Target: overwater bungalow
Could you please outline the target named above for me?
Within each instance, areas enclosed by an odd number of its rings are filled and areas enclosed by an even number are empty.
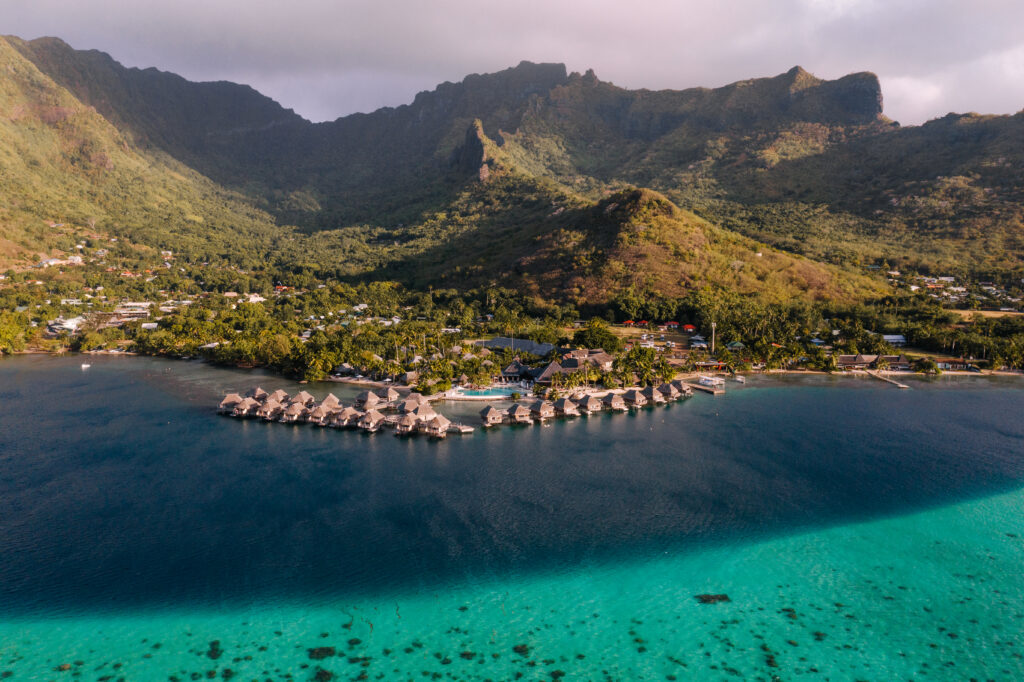
[[[265,390],[258,386],[251,389],[245,393],[244,397],[251,398],[259,402],[263,402],[268,396],[268,394]]]
[[[356,406],[361,407],[365,409],[369,409],[374,407],[381,402],[381,398],[374,392],[367,390],[359,394],[355,399]]]
[[[377,392],[378,397],[384,402],[391,403],[398,400],[401,396],[401,395],[398,391],[391,387],[387,387]]]
[[[641,392],[644,397],[649,404],[662,404],[666,402],[665,396],[657,389],[652,385],[644,388]]]
[[[283,423],[296,423],[304,421],[309,409],[301,402],[292,402],[282,412],[279,417],[279,421]]]
[[[371,433],[378,431],[382,427],[385,422],[385,416],[380,412],[374,409],[369,409],[358,421],[358,427]]]
[[[579,416],[580,412],[576,404],[570,398],[560,398],[554,402],[554,409],[556,414],[565,417],[570,417]]]
[[[355,426],[364,413],[351,406],[342,409],[334,413],[330,420],[330,426],[337,428],[347,428]]]
[[[526,407],[520,404],[517,404],[510,407],[507,412],[507,415],[511,423],[516,424],[532,424],[532,420],[530,410]]]
[[[252,397],[246,397],[234,407],[231,413],[233,417],[255,417],[257,412],[261,406],[261,403]]]
[[[398,403],[397,407],[398,411],[402,413],[406,413],[410,412],[414,410],[421,405],[419,402],[415,400],[406,399]]]
[[[648,401],[644,394],[640,390],[634,389],[630,389],[622,396],[627,405],[634,407],[641,407],[647,405]]]
[[[555,414],[554,404],[546,400],[537,400],[530,405],[530,413],[532,417],[542,420],[554,418]]]
[[[656,389],[663,397],[667,401],[674,401],[679,399],[682,395],[681,391],[676,386],[671,383],[663,383]]]
[[[680,391],[681,397],[685,398],[693,396],[693,390],[691,387],[681,380],[674,380],[669,383],[675,388]]]
[[[217,410],[218,414],[232,414],[236,406],[243,401],[243,397],[236,393],[228,393],[220,403]]]
[[[309,406],[315,403],[315,398],[309,393],[305,391],[302,391],[297,394],[291,398],[291,403],[299,403],[306,406]]]
[[[601,411],[603,407],[603,404],[601,400],[592,395],[583,395],[574,401],[576,404],[580,412],[584,414],[593,414]]]
[[[481,418],[484,427],[499,425],[503,422],[505,416],[503,412],[488,404],[480,413]]]
[[[421,432],[433,438],[442,438],[446,437],[448,430],[451,425],[450,420],[440,414],[436,414],[433,418],[426,422],[419,422],[419,428]]]
[[[628,409],[625,401],[622,395],[610,392],[602,398],[602,402],[605,408],[617,411],[625,411]]]
[[[329,393],[322,402],[321,405],[329,409],[340,407],[341,403],[340,401],[333,393]]]
[[[278,418],[284,410],[284,405],[269,398],[256,410],[256,415],[266,421],[272,421]]]
[[[324,402],[311,409],[306,417],[307,423],[322,426],[328,425],[330,419],[334,412],[339,406],[338,404],[328,405],[326,399]]]
[[[416,408],[406,414],[414,416],[419,421],[427,421],[433,418],[437,413],[430,405],[425,403],[417,406]]]
[[[264,402],[273,401],[281,403],[285,403],[289,402],[289,394],[282,389],[278,389],[271,393],[267,396]]]
[[[419,422],[413,414],[407,413],[398,420],[395,426],[395,435],[410,435],[414,433]]]

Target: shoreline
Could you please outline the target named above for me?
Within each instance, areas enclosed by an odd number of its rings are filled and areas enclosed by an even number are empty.
[[[227,369],[249,370],[256,369],[265,370],[283,378],[303,383],[307,382],[275,372],[270,368],[262,366],[244,367],[218,364],[200,356],[180,357],[168,355],[153,355],[124,350],[76,351],[50,351],[37,348],[29,348],[5,354],[0,353],[0,358],[20,356],[44,356],[67,357],[76,355],[120,357],[148,357],[180,361],[199,361]],[[679,372],[671,380],[694,381],[701,375],[729,378],[737,376],[751,377],[762,376],[793,376],[808,375],[841,377],[850,376],[871,378],[865,370],[854,370],[827,372],[822,370],[802,369],[771,369],[745,372]],[[960,370],[943,370],[938,374],[882,370],[875,373],[887,378],[904,377],[938,378],[944,376],[967,377],[1024,377],[1024,370],[983,370],[976,372]],[[387,381],[329,376],[309,383],[334,383],[365,387],[384,388],[390,387],[400,390],[415,391],[414,387]],[[471,396],[447,397],[446,392],[425,396],[432,401],[440,399],[466,401],[504,400],[503,396]],[[603,393],[625,391],[640,386],[633,386],[613,389],[594,388],[588,390]],[[532,398],[531,390],[524,387],[521,399]],[[586,392],[586,389],[576,388],[573,392]]]

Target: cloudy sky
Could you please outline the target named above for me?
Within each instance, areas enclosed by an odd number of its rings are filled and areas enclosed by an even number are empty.
[[[1011,0],[521,0],[501,4],[488,0],[125,0],[5,0],[0,31],[24,38],[57,35],[79,49],[101,49],[128,66],[154,66],[196,80],[228,80],[247,83],[312,120],[325,120],[349,113],[410,102],[415,93],[468,74],[500,70],[524,60],[564,62],[572,72],[593,68],[601,79],[629,88],[713,87],[749,77],[776,75],[797,64],[822,77],[833,78],[855,71],[874,71],[881,79],[887,116],[911,125],[951,112],[1013,113],[1024,109],[1024,1]]]

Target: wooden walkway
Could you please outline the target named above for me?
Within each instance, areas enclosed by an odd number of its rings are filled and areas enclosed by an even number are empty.
[[[901,389],[909,389],[909,386],[901,383],[890,378],[882,375],[876,371],[865,370],[868,375],[872,377],[891,384]]]
[[[714,395],[721,395],[725,393],[724,387],[716,387],[693,383],[686,383],[691,389],[700,391]]]

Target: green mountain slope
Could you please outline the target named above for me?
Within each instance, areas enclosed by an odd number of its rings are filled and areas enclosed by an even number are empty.
[[[247,268],[272,266],[321,276],[394,278],[423,286],[501,283],[580,304],[605,302],[625,291],[671,296],[708,283],[764,297],[854,298],[879,291],[883,284],[858,274],[866,263],[977,274],[1012,273],[1024,267],[1024,151],[1019,144],[1024,117],[954,116],[906,129],[884,117],[878,79],[865,72],[826,82],[801,69],[714,89],[631,91],[600,81],[592,72],[568,74],[563,64],[522,64],[495,74],[476,75],[418,94],[410,104],[314,125],[244,85],[193,82],[153,69],[127,69],[102,52],[75,50],[57,39],[0,39],[0,53],[12,76],[0,84],[0,158],[4,163],[0,228],[9,254],[55,247],[57,240],[45,223],[64,222],[127,237],[135,243]]]
[[[594,200],[625,185],[651,188],[712,223],[812,258],[853,266],[878,261],[925,270],[1001,271],[1021,268],[1021,155],[1022,117],[953,117],[905,129],[883,117],[880,85],[872,73],[853,74],[832,82],[819,79],[798,67],[776,77],[743,81],[718,89],[631,91],[600,81],[593,73],[567,74],[563,65],[524,63],[496,74],[474,75],[417,95],[411,104],[312,125],[248,88],[227,83],[192,83],[153,69],[126,69],[101,53],[76,51],[54,39],[13,43],[43,71],[134,138],[160,149],[224,185],[241,192],[282,221],[319,231],[366,223],[381,228],[410,224],[458,199],[465,177],[455,155],[471,122],[477,119],[522,174],[546,179]]]
[[[158,249],[171,249],[197,261],[228,261],[243,267],[266,259],[281,233],[270,216],[157,149],[143,151],[92,108],[83,104],[30,63],[6,40],[0,38],[0,64],[5,71],[0,83],[0,167],[0,237],[5,248],[0,256],[7,261],[34,260],[38,255],[72,251],[75,241],[87,237],[128,237],[135,245]],[[57,229],[50,226],[51,222],[65,225]]]

